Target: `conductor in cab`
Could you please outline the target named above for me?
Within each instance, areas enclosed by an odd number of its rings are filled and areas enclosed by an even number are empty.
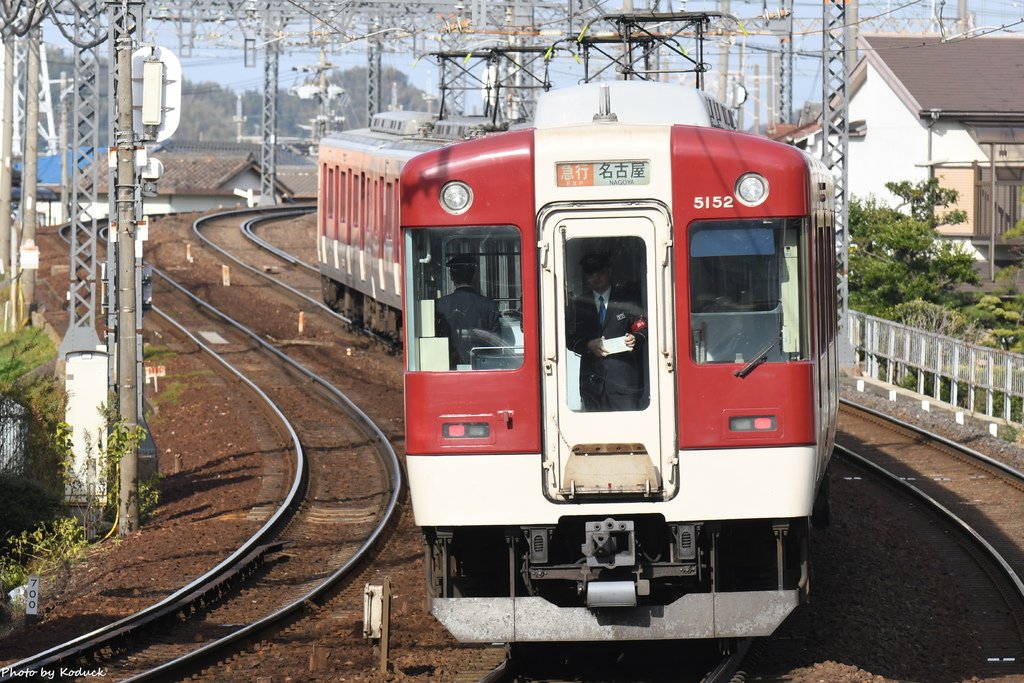
[[[585,412],[633,411],[642,409],[645,384],[643,372],[647,333],[646,317],[638,295],[620,284],[613,284],[610,253],[589,253],[581,259],[580,264],[588,289],[571,301],[567,313],[567,348],[581,356],[579,385],[583,408]]]
[[[474,285],[478,269],[477,259],[470,255],[452,255],[446,262],[454,288],[452,292],[438,299],[435,306],[436,324],[439,332],[449,338],[450,369],[468,369],[472,363],[471,352],[474,347],[493,346],[499,327],[498,306],[495,302],[479,293]]]

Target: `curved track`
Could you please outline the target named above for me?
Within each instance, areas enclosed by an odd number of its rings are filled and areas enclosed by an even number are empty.
[[[926,437],[909,425],[888,426],[889,418],[882,416],[857,416],[844,407],[839,441],[843,445],[864,455],[895,474],[896,487],[906,491],[908,484],[925,491],[941,507],[957,512],[960,520],[952,522],[952,527],[937,527],[929,512],[930,521],[914,527],[919,538],[908,538],[908,543],[923,539],[926,543],[919,552],[930,552],[939,547],[936,565],[962,567],[963,585],[971,592],[970,601],[993,617],[981,619],[965,616],[965,623],[990,623],[984,637],[991,647],[985,654],[991,659],[983,673],[995,676],[1012,674],[1020,671],[1021,632],[1017,592],[1016,581],[999,566],[1009,567],[1012,573],[1021,573],[1024,563],[1021,557],[1024,539],[1015,528],[1021,507],[1019,475],[1007,472],[995,461],[984,462],[980,470],[970,462],[976,456],[962,453],[958,445],[946,441],[937,447],[938,452],[957,452],[953,460],[934,459],[926,451],[936,449],[925,445]],[[135,679],[179,679],[188,671],[205,668],[214,659],[222,659],[245,648],[245,644],[267,638],[277,626],[270,624],[265,631],[255,626],[239,629],[235,639],[207,640],[209,644],[198,660],[174,665],[183,667],[179,672],[170,667],[158,668]],[[259,214],[245,211],[228,224],[198,226],[197,232],[220,243],[220,235],[251,233]],[[260,335],[272,347],[301,353],[315,351],[317,347],[278,332],[264,332]],[[288,261],[247,256],[242,260],[249,263],[248,273],[259,273],[261,277],[283,274]],[[314,281],[307,271],[293,288],[304,293],[309,301],[299,305],[303,310],[327,313],[320,305],[315,288],[308,285]],[[256,547],[271,566],[289,564],[282,560],[290,550],[271,546],[263,548]],[[972,535],[982,536],[1003,556],[1003,560],[979,559],[983,545],[965,539]],[[279,625],[315,608],[316,602],[292,600],[297,611],[280,617]],[[842,467],[845,478],[874,477],[837,458],[836,465]],[[778,644],[768,641],[755,646],[755,657],[744,667],[756,671],[758,657],[765,660],[764,649]],[[920,511],[926,506],[921,501],[893,508],[890,514],[911,515],[907,510]],[[466,672],[473,670],[477,677],[464,680],[477,680],[494,667],[493,657],[489,666],[467,667]],[[162,289],[156,298],[163,310],[172,294]],[[237,594],[240,590],[229,582],[221,582],[224,594]],[[235,356],[244,342],[231,338],[230,355]],[[249,572],[266,576],[267,569],[251,563]],[[222,680],[215,668],[207,672],[208,680]],[[202,291],[209,299],[218,296],[211,285]],[[284,531],[300,528],[301,521],[291,525],[281,522]],[[886,524],[886,519],[865,519],[863,524]],[[222,602],[215,592],[205,602]],[[910,623],[916,616],[909,611],[902,616]],[[987,487],[996,480],[1005,480],[994,490]],[[248,218],[249,227],[238,228],[242,218]],[[240,284],[241,277],[235,274],[235,286],[254,286]],[[767,675],[758,680],[785,680]],[[960,533],[969,526],[977,527],[974,532]],[[994,587],[992,576],[997,577],[1000,587]],[[553,676],[533,680],[559,680]],[[297,269],[306,270],[301,264],[293,264]],[[331,313],[331,319],[337,323],[338,317]],[[200,329],[206,330],[208,324],[204,321]],[[294,328],[295,321],[289,317],[289,324]],[[212,612],[204,606],[199,612]],[[505,674],[513,668],[506,665]]]
[[[979,680],[1024,673],[1024,586],[1018,577],[1024,537],[1015,535],[1021,525],[1016,513],[1006,514],[998,508],[1019,511],[1024,502],[1020,489],[1023,475],[1008,466],[930,432],[845,400],[841,408],[836,451],[832,466],[833,492],[838,481],[852,498],[872,501],[854,518],[878,544],[860,548],[860,552],[893,555],[892,564],[911,554],[921,559],[927,573],[910,578],[904,571],[872,576],[879,587],[877,598],[866,594],[851,596],[841,603],[851,614],[836,613],[831,618],[857,623],[875,608],[895,613],[901,629],[929,631],[936,624],[914,624],[933,613],[925,603],[950,601],[966,606],[959,623],[941,627],[971,633],[962,643],[979,644],[977,651],[967,646],[956,657]],[[813,621],[797,619],[790,628],[756,644],[744,669],[766,683],[794,680],[787,673],[799,667],[805,642],[814,642]],[[862,573],[881,565],[864,556],[863,567],[849,570]],[[937,586],[958,591],[956,596],[926,593]],[[899,537],[885,531],[889,525],[901,530]],[[942,652],[928,645],[923,651],[940,656]],[[873,599],[889,600],[884,606],[874,607]],[[923,609],[913,609],[919,600]],[[931,666],[944,668],[939,661]]]
[[[1024,508],[1024,474],[985,455],[920,428],[848,402],[844,407],[843,433],[836,448],[840,455],[911,495],[932,510],[945,524],[945,532],[957,536],[964,553],[949,552],[953,562],[960,564],[965,573],[983,572],[978,578],[982,586],[972,600],[978,611],[991,615],[983,621],[989,628],[982,639],[989,644],[988,658],[992,666],[992,673],[1007,673],[1007,663],[1018,663],[1016,673],[1024,673],[1024,584],[1020,577],[1024,569],[1024,523],[1019,512]]]
[[[239,549],[216,567],[153,606],[120,621],[12,665],[9,680],[43,670],[66,668],[95,669],[97,663],[118,672],[117,680],[175,680],[203,668],[285,626],[322,603],[342,583],[377,541],[396,509],[401,483],[399,463],[383,432],[341,392],[242,325],[185,290],[159,270],[161,308],[156,310],[197,346],[217,359],[236,380],[253,388],[265,412],[274,416],[280,431],[289,435],[289,445],[267,450],[263,493],[274,504],[251,509],[249,515],[266,521]],[[357,465],[365,469],[368,457],[377,462],[378,484],[368,487],[365,478],[344,491],[345,474]],[[324,424],[340,443],[306,452],[300,443],[322,441]],[[198,337],[227,340],[218,353]],[[351,423],[349,436],[337,431],[341,422]],[[284,413],[299,421],[294,427]]]

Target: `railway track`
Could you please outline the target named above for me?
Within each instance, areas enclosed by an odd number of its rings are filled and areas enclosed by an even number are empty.
[[[826,596],[828,616],[814,615],[815,589],[811,590],[811,603],[770,638],[757,644],[743,669],[766,683],[786,681],[805,659],[805,652],[817,646],[822,620],[830,619],[830,637],[881,641],[883,632],[892,640],[886,675],[898,680],[932,680],[935,673],[952,667],[971,680],[999,679],[1024,673],[1024,586],[1018,576],[1024,538],[1013,534],[1019,523],[1012,511],[1022,509],[1021,474],[989,457],[893,417],[843,401],[832,471],[833,505],[847,503],[835,494],[857,503],[855,520],[867,533],[852,533],[848,514],[840,523],[852,548],[842,562],[815,562],[816,576],[826,566],[838,574],[816,581],[834,594]],[[844,575],[857,575],[857,585],[843,601],[831,602]],[[933,624],[935,613],[950,612],[943,603],[953,604],[958,611],[955,622]],[[898,640],[904,633],[914,644],[914,652],[902,649]],[[886,610],[873,609],[874,600],[890,600]],[[903,661],[891,659],[902,650]]]
[[[325,346],[323,329],[335,329],[340,321],[332,314],[321,310],[316,285],[317,280],[308,269],[296,264],[294,289],[304,292],[312,301],[299,305],[307,313],[305,334],[299,334],[295,317],[296,306],[293,293],[274,295],[270,300],[280,300],[282,304],[267,304],[263,309],[264,314],[252,322],[254,327],[260,327],[260,335],[272,346],[280,351],[285,350],[291,355],[302,358],[305,363],[323,370],[325,375],[337,374],[337,368],[331,369],[330,357],[345,352],[344,346],[329,349]],[[975,604],[981,604],[985,600],[992,600],[985,609],[986,619],[990,612],[998,623],[983,635],[987,642],[993,643],[992,647],[978,655],[978,678],[1012,675],[1019,670],[1019,658],[1014,653],[1014,648],[1019,648],[1019,635],[1015,646],[1013,634],[1014,629],[1019,630],[1019,620],[1011,616],[1008,621],[1002,618],[1012,611],[1004,603],[1000,605],[999,600],[1005,600],[998,590],[993,590],[987,573],[980,569],[969,569],[969,563],[977,564],[977,560],[966,556],[964,568],[955,570],[958,587],[962,585],[974,590],[974,583],[981,587],[977,598],[972,591],[970,601]],[[205,298],[222,304],[241,293],[249,293],[265,286],[256,284],[255,276],[274,276],[288,272],[287,260],[282,261],[254,251],[241,259],[253,266],[253,270],[246,269],[247,275],[241,277],[242,267],[237,264],[231,265],[231,283],[229,288],[209,277],[213,268],[221,269],[220,257],[212,257],[212,252],[202,249],[194,250],[193,255],[197,262],[207,260],[204,277],[193,271],[195,264],[185,264],[183,242],[165,244],[163,248],[179,252],[182,258],[165,259],[166,263],[173,264],[171,270],[176,277],[190,282],[190,286],[201,292]],[[212,681],[241,680],[253,680],[253,676],[280,671],[294,671],[294,666],[290,669],[258,668],[258,662],[278,657],[288,647],[304,648],[304,652],[309,653],[311,635],[300,635],[301,628],[291,628],[282,633],[278,631],[272,642],[256,646],[256,653],[238,654],[252,649],[252,643],[258,643],[268,637],[267,632],[250,631],[251,637],[247,642],[239,641],[216,654],[208,653],[211,658],[197,668],[210,667],[203,678]],[[854,422],[845,409],[841,425],[841,443],[847,434],[860,446],[865,444],[882,453],[888,453],[890,449],[905,450],[923,442],[925,437],[920,435],[905,437],[910,440],[895,439],[890,428],[870,422],[881,418],[869,418],[866,423],[860,420]],[[218,244],[225,244],[230,251],[236,251],[234,234],[240,241],[246,232],[263,232],[263,228],[254,226],[251,220],[248,228],[238,229],[242,217],[238,216],[217,224],[209,223],[199,228],[198,233]],[[457,680],[513,680],[502,676],[509,676],[515,669],[515,659],[510,667],[507,663],[502,671],[493,673],[496,654],[491,650],[486,662],[470,663],[471,657],[463,656],[450,660],[466,662],[458,666],[461,673]],[[936,463],[935,472],[925,488],[950,486],[953,480],[970,486],[977,486],[981,481],[996,476],[989,474],[956,473],[953,469]],[[927,540],[929,550],[938,549],[934,564],[948,567],[959,561],[952,558],[953,554],[963,554],[959,542],[950,542],[950,532],[943,530],[932,534]],[[408,655],[395,667],[410,677],[430,675],[434,668],[430,661],[436,646],[430,645],[417,649],[415,657]],[[981,510],[981,516],[988,516],[979,502],[987,498],[969,488],[954,494],[946,507],[961,511],[966,508]],[[837,461],[836,465],[845,486],[863,489],[868,476],[865,472],[857,470],[854,466]],[[992,532],[1005,537],[992,545],[1006,551],[1007,562],[1011,567],[1021,567],[1019,558],[1015,558],[1010,550],[1021,547],[1021,541],[1001,532]],[[770,668],[763,655],[758,666],[756,656],[743,668],[763,676],[760,680],[780,680],[771,678]],[[912,471],[899,475],[913,483],[923,480],[931,469],[918,461],[909,465]],[[901,515],[908,518],[912,512],[922,510],[923,504],[902,502],[903,508],[887,508],[880,518],[884,520],[886,515]],[[360,592],[354,585],[374,574],[363,566],[364,574],[357,579],[350,579],[344,609],[351,611],[352,594]],[[997,499],[1003,499],[1008,510],[1020,509],[1018,502],[1001,493],[994,493],[986,497]],[[530,673],[531,678],[520,678],[515,680],[566,680],[572,671],[559,677],[554,674],[546,678],[534,671]],[[790,633],[781,635],[783,640],[789,639],[789,644],[798,647],[807,641],[803,635]],[[159,289],[155,298],[159,307],[165,308],[170,295]],[[267,556],[272,562],[277,556],[279,564],[288,564],[280,561],[280,549],[271,547]],[[933,520],[920,527],[914,526],[916,536],[923,536],[929,526],[936,525]],[[335,597],[334,602],[326,602],[327,608],[319,611],[336,613],[340,610]],[[168,680],[180,678],[177,674],[166,671],[145,675],[154,676],[165,676]],[[633,668],[629,673],[620,675],[619,680],[640,680],[633,677],[639,669]],[[783,665],[793,671],[799,664],[799,657],[794,657]],[[912,611],[908,611],[900,617],[911,623],[917,614]],[[890,671],[883,668],[867,665],[867,669],[890,675]],[[964,617],[964,629],[977,621],[972,617]],[[932,680],[922,676],[905,676],[906,680]],[[333,379],[339,384],[344,385],[348,379],[337,375]],[[174,649],[166,643],[157,643],[153,645],[166,649]],[[393,436],[401,427],[387,425]],[[116,668],[119,676],[128,671],[118,664]],[[784,653],[778,656],[771,656],[767,660],[782,658],[789,656]],[[947,444],[940,448],[954,449],[956,444]],[[340,663],[340,671],[346,672],[345,663]],[[229,354],[234,356],[237,350],[232,346]],[[805,680],[788,676],[785,680]],[[328,676],[317,680],[331,680]],[[883,582],[887,577],[876,577]],[[264,569],[258,569],[255,573],[262,573]],[[365,671],[367,667],[360,667],[359,671]],[[994,645],[1004,641],[1005,645]],[[310,681],[315,678],[311,672]],[[698,675],[694,680],[701,680]],[[757,651],[764,650],[758,646]]]
[[[247,383],[255,393],[260,410],[269,415],[284,438],[267,439],[259,504],[244,512],[247,519],[263,526],[219,566],[150,608],[93,633],[25,659],[10,667],[10,679],[40,671],[95,672],[98,664],[114,680],[173,680],[208,666],[315,611],[353,575],[394,514],[401,486],[399,463],[386,435],[351,401],[326,380],[313,373],[261,338],[261,333],[248,328],[194,296],[157,269],[156,294],[162,305],[156,311],[201,349],[215,357],[236,381]],[[65,681],[76,677],[65,672]]]
[[[964,553],[949,552],[949,560],[956,570],[978,577],[970,586],[984,585],[971,600],[979,612],[985,615],[982,638],[989,648],[984,660],[992,674],[1024,673],[1024,539],[1024,522],[1019,514],[1024,507],[1024,474],[983,454],[909,424],[853,404],[844,405],[843,434],[837,447],[840,455],[876,472],[894,485],[909,492],[934,511],[945,524],[944,534],[958,534]],[[981,571],[988,580],[976,574]]]
[[[382,337],[362,326],[360,321],[351,319],[333,310],[323,302],[319,270],[317,266],[305,259],[273,244],[256,233],[261,226],[280,226],[315,211],[315,206],[309,205],[253,215],[250,210],[241,210],[230,215],[246,218],[239,223],[210,218],[198,219],[193,225],[193,232],[197,239],[235,266],[253,275],[266,279],[295,296],[299,302],[295,310],[304,316],[311,313],[322,315],[345,324],[348,328],[376,341],[393,354],[400,350],[399,340]],[[309,235],[309,243],[313,244],[313,237]]]

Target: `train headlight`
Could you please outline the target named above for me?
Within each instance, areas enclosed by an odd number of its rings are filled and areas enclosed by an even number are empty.
[[[744,173],[737,181],[735,187],[735,197],[741,204],[752,207],[761,204],[767,198],[769,190],[768,181],[762,175],[755,173]]]
[[[461,181],[452,181],[443,186],[440,193],[440,202],[445,211],[451,214],[456,215],[461,214],[467,211],[471,205],[473,200],[473,194],[471,188],[465,183]]]

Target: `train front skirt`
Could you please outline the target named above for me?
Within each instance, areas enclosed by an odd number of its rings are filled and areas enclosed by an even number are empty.
[[[791,590],[688,594],[665,606],[616,607],[598,608],[579,607],[571,608],[559,607],[539,597],[495,598],[436,598],[431,600],[431,612],[461,642],[524,642],[689,639],[756,637],[769,636],[800,603],[800,590]]]

